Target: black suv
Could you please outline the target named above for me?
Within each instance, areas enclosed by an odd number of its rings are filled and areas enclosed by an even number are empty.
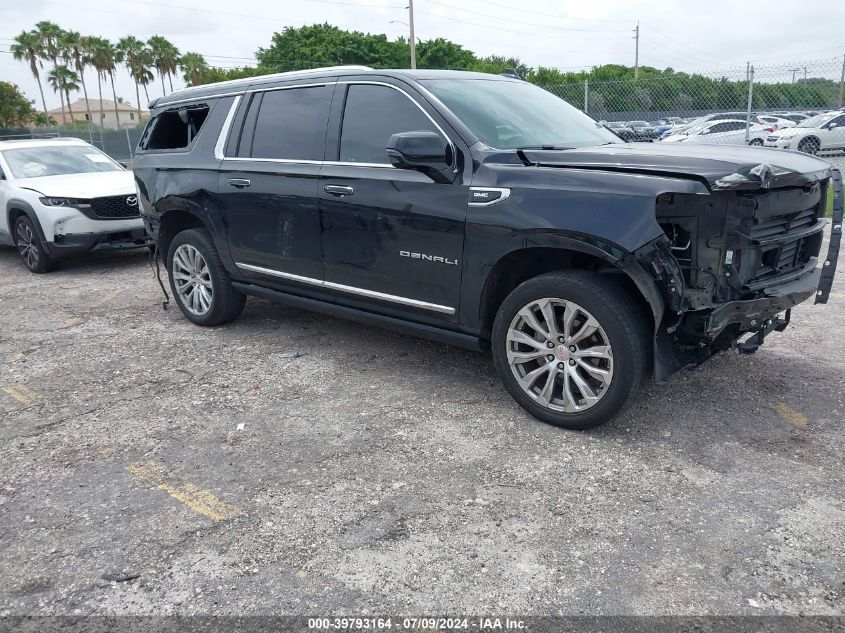
[[[628,144],[550,92],[517,79],[463,72],[340,67],[254,78],[190,88],[157,100],[135,156],[134,168],[142,214],[169,272],[171,288],[184,315],[198,325],[213,326],[232,320],[242,311],[246,295],[271,299],[491,353],[502,381],[519,404],[539,419],[568,428],[586,428],[608,420],[631,403],[651,374],[661,381],[678,369],[695,366],[721,350],[754,351],[768,333],[785,328],[792,307],[814,295],[824,303],[832,280],[842,218],[835,219],[830,260],[818,268],[827,191],[834,187],[837,213],[842,209],[841,180],[829,163],[806,154],[742,147],[677,144]]]

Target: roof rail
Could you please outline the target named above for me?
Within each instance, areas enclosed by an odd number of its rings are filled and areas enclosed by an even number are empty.
[[[361,65],[340,65],[336,66],[332,66],[307,69],[247,77],[208,84],[187,87],[170,94],[179,94],[205,88],[212,86],[218,87],[250,82],[259,79],[268,79],[294,77],[301,75],[306,75],[311,73],[346,70],[370,71],[374,68]],[[159,99],[154,100],[159,102]]]

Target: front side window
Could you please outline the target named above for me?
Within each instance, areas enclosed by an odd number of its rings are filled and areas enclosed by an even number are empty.
[[[485,145],[500,149],[513,149],[550,146],[564,148],[584,147],[623,142],[622,140],[589,117],[552,93],[527,82],[502,79],[433,79],[420,82],[442,101]]]
[[[263,95],[255,125],[251,156],[257,158],[299,160],[322,160],[327,126],[327,122],[333,87],[329,86],[316,86],[266,91]]]
[[[98,172],[121,171],[121,167],[110,158],[92,146],[64,144],[60,145],[10,149],[4,150],[3,155],[13,177],[19,179],[39,177]]]
[[[352,84],[348,89],[341,131],[339,161],[346,162],[380,164],[389,164],[386,153],[386,147],[391,136],[396,133],[418,131],[431,131],[440,134],[436,127],[428,117],[408,96],[397,90],[386,86],[361,84]]]

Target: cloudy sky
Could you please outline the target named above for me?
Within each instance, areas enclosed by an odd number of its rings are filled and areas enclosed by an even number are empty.
[[[828,0],[800,4],[778,0],[755,1],[715,0],[704,2],[677,0],[415,0],[416,35],[422,39],[446,37],[482,55],[495,54],[518,57],[531,66],[542,65],[568,70],[608,63],[634,64],[633,28],[640,21],[640,64],[683,70],[716,71],[731,68],[743,73],[748,59],[766,75],[779,78],[794,66],[823,69],[830,77],[845,52],[845,3]],[[166,36],[183,51],[200,51],[211,65],[229,67],[253,63],[256,48],[268,45],[273,32],[285,27],[327,22],[348,29],[399,36],[407,33],[407,0],[173,0],[121,0],[113,3],[102,0],[0,0],[0,80],[16,82],[32,100],[38,98],[37,86],[26,64],[14,61],[8,52],[11,38],[42,20],[52,20],[66,29],[116,39],[129,33],[144,40],[155,33]],[[135,103],[134,87],[125,72],[118,73],[117,94]],[[92,98],[96,98],[96,75],[91,73],[85,76]],[[58,96],[48,93],[48,107],[58,106]],[[160,83],[150,87],[150,97],[161,95]]]

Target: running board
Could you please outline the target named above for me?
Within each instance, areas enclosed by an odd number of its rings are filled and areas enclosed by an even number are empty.
[[[478,337],[433,326],[408,321],[394,317],[374,313],[346,306],[339,305],[250,284],[233,282],[232,285],[235,290],[244,294],[284,304],[350,320],[369,325],[393,330],[402,333],[476,351],[486,351],[490,348],[488,342]]]

